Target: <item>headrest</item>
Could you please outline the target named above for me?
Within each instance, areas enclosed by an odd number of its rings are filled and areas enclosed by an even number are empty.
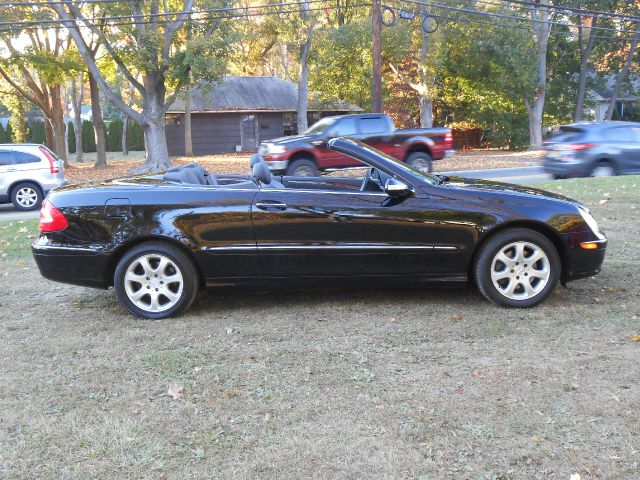
[[[270,184],[272,179],[272,175],[270,170],[264,162],[259,162],[253,165],[253,177],[261,183],[261,184],[266,185]]]
[[[253,168],[255,164],[259,163],[263,161],[262,157],[257,153],[255,153],[251,155],[249,161],[250,168]]]

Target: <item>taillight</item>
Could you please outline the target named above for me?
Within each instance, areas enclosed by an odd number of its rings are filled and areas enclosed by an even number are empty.
[[[594,145],[590,144],[572,144],[567,146],[574,151],[580,151],[587,150],[593,148]]]
[[[40,215],[40,219],[39,228],[40,232],[54,232],[63,230],[68,227],[68,222],[63,213],[59,210],[47,199],[45,199],[42,204]]]
[[[453,145],[453,136],[452,132],[449,132],[445,134],[444,140],[446,145],[450,147],[451,146]]]
[[[47,149],[41,146],[40,150],[44,155],[49,162],[50,164],[50,173],[59,173],[59,167],[58,160],[55,159],[50,153]]]

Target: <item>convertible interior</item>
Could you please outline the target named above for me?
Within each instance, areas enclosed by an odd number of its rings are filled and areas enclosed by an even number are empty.
[[[374,168],[369,168],[364,177],[307,177],[273,176],[259,154],[253,154],[250,158],[251,175],[212,174],[200,165],[194,163],[172,167],[165,172],[162,180],[187,186],[197,185],[204,186],[223,186],[227,188],[244,188],[257,185],[263,188],[335,191],[355,192],[359,191],[366,192],[381,192],[388,175]]]

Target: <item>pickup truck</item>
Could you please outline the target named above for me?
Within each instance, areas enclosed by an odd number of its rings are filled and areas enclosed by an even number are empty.
[[[453,154],[453,142],[452,133],[449,128],[403,129],[396,130],[390,117],[384,114],[358,114],[340,116],[324,117],[300,135],[278,138],[261,143],[258,152],[272,171],[279,174],[283,173],[289,176],[316,176],[322,171],[362,166],[359,161],[328,149],[327,142],[336,137],[349,137],[363,142],[391,156],[425,172],[432,172],[432,160],[440,159]]]

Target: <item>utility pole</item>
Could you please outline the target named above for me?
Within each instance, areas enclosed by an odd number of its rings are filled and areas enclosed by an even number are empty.
[[[372,26],[373,48],[373,66],[372,85],[373,107],[373,112],[378,113],[383,113],[382,94],[382,63],[381,52],[382,48],[381,33],[382,28],[381,13],[381,4],[380,0],[372,0]]]

